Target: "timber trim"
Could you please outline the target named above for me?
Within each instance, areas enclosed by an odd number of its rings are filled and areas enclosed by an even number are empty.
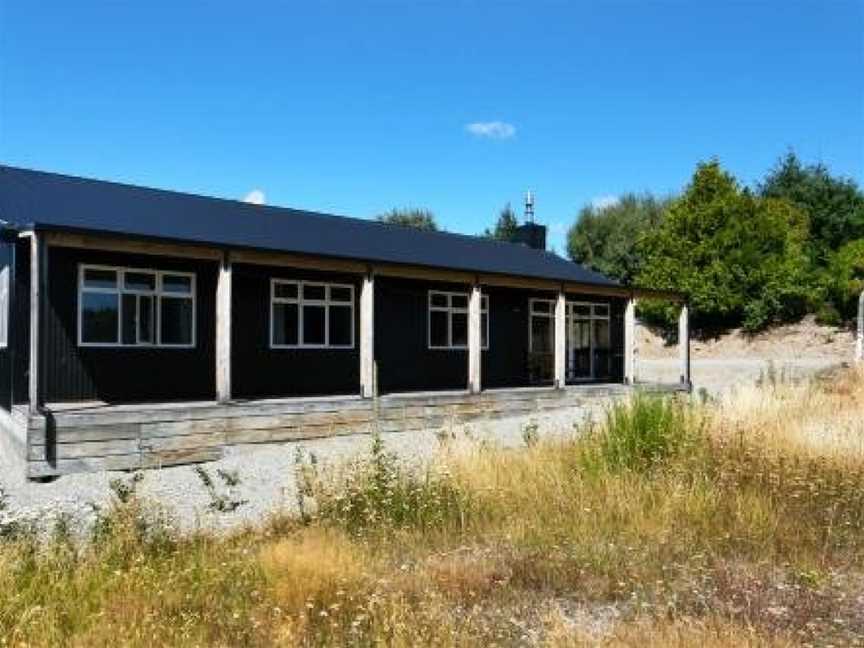
[[[178,257],[205,260],[220,261],[222,257],[222,250],[215,248],[210,248],[193,245],[185,245],[156,241],[147,241],[121,237],[83,234],[75,234],[64,232],[47,231],[39,233],[47,245],[57,247],[64,247],[88,249],[134,254],[141,254]]]

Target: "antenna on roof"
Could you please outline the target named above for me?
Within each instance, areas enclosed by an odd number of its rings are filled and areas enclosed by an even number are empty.
[[[525,221],[533,223],[534,221],[534,195],[530,190],[525,193],[525,209],[524,213]]]

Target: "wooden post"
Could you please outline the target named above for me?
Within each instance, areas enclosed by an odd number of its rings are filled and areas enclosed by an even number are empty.
[[[857,324],[856,347],[855,360],[859,363],[864,363],[864,291],[862,291],[859,297],[858,303]]]
[[[632,385],[636,383],[636,353],[637,349],[636,336],[636,301],[635,297],[631,297],[626,304],[624,316],[624,380],[626,384]]]
[[[689,323],[689,310],[687,304],[683,304],[679,316],[679,322],[678,326],[679,332],[679,339],[680,381],[682,385],[690,389],[691,385],[690,366],[690,346]]]
[[[223,255],[220,264],[217,286],[216,311],[216,385],[217,399],[221,404],[231,400],[231,369],[232,271],[230,253],[226,251]]]
[[[31,251],[30,264],[30,329],[29,352],[29,379],[28,392],[29,410],[31,414],[35,414],[39,409],[41,396],[39,392],[40,342],[40,322],[41,290],[40,277],[41,255],[45,251],[38,234],[34,231],[30,235],[30,247]]]
[[[481,289],[479,283],[475,282],[472,286],[469,300],[468,327],[468,386],[469,392],[476,394],[481,392],[482,337],[481,330]]]
[[[366,398],[375,398],[377,388],[375,376],[374,349],[374,275],[370,269],[363,278],[360,296],[360,365],[361,397]]]
[[[563,389],[566,385],[566,297],[562,288],[558,294],[554,314],[554,383],[556,388]]]

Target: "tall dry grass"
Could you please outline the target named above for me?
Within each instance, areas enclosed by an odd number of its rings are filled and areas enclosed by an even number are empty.
[[[419,470],[403,465],[376,440],[367,458],[327,473],[310,464],[299,464],[303,516],[275,516],[265,528],[224,537],[178,535],[165,515],[121,488],[115,508],[101,516],[89,542],[77,543],[62,526],[47,540],[21,529],[7,529],[0,546],[0,644],[5,645],[499,645],[782,646],[809,643],[853,644],[864,641],[864,374],[849,370],[804,385],[771,378],[709,403],[640,397],[612,408],[603,424],[580,430],[567,440],[532,442],[524,449],[507,450],[484,444],[445,448],[433,462]]]

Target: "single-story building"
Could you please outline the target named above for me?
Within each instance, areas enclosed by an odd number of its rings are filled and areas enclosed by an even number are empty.
[[[521,244],[400,227],[377,222],[0,166],[0,401],[4,446],[25,459],[30,477],[109,468],[133,468],[214,458],[227,445],[380,429],[407,429],[565,404],[632,385],[636,291],[545,250],[545,228],[530,221],[520,227]],[[686,305],[682,310],[682,386],[689,386]]]

